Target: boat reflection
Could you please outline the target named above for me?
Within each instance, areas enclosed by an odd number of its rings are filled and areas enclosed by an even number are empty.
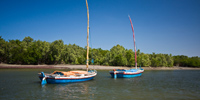
[[[49,84],[42,86],[42,91],[44,92],[53,91],[55,92],[51,92],[52,95],[56,95],[57,97],[54,99],[94,99],[94,96],[96,92],[96,86],[91,86],[92,81],[88,81],[88,82],[75,83],[61,84]]]

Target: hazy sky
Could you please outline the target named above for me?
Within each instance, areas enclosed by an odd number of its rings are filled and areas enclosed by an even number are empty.
[[[151,54],[152,52],[176,55],[196,56],[200,56],[200,0],[88,0],[90,15],[90,33],[91,35],[90,44],[92,44],[92,48],[100,48],[109,50],[114,46],[118,44],[122,45],[127,49],[133,49],[133,39],[131,27],[128,14],[131,16],[135,32],[136,42],[137,48],[142,52]],[[63,40],[65,44],[75,44],[84,47],[86,46],[87,26],[87,12],[85,0],[0,0],[0,36],[6,40],[16,39],[23,40],[24,37],[29,36],[36,40],[40,40],[50,42],[61,39]]]

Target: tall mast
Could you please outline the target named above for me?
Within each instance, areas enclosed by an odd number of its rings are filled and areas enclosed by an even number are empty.
[[[87,14],[87,20],[88,18],[87,23],[87,56],[86,59],[87,57],[86,63],[87,72],[88,70],[89,57],[88,54],[89,56],[89,13],[88,4],[87,0],[86,0]]]
[[[130,16],[128,16],[131,24],[133,34],[134,44],[135,57],[135,66],[137,70],[137,55],[136,51],[135,38],[133,25],[131,20]]]

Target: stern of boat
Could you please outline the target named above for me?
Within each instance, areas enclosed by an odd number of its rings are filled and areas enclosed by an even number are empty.
[[[42,73],[38,73],[39,78],[41,81],[42,86],[43,85],[47,83],[46,78],[44,72],[40,72]]]

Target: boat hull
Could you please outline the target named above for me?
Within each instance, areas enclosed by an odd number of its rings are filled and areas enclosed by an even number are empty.
[[[47,77],[46,79],[47,83],[54,84],[67,83],[79,82],[92,80],[95,76],[91,76],[93,77],[81,78],[59,78],[57,79],[53,78],[49,78]],[[42,81],[42,77],[39,77],[41,81]]]
[[[111,76],[114,78],[131,78],[141,76],[144,71],[142,68],[138,68],[140,69],[119,69],[115,70],[115,69],[112,71],[110,71]]]
[[[116,76],[117,74],[117,78],[130,78],[137,77],[142,75],[142,73],[134,74],[129,74],[117,73]],[[114,78],[114,73],[110,73],[112,78]]]

